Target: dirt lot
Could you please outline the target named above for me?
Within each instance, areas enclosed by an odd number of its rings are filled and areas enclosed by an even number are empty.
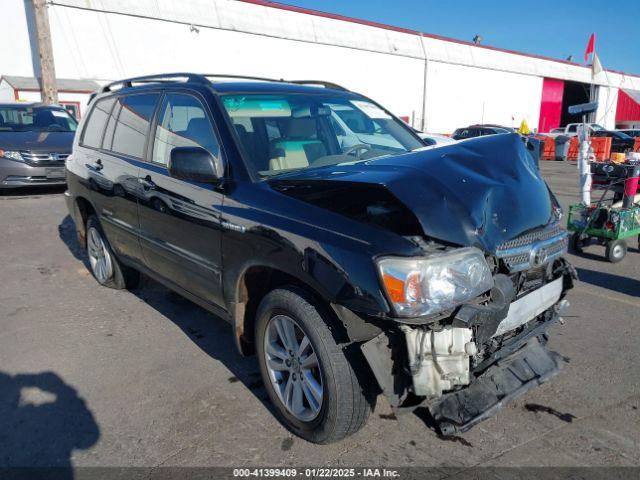
[[[624,263],[613,265],[603,261],[604,248],[592,247],[581,257],[570,256],[582,280],[568,297],[572,305],[564,325],[552,328],[550,346],[565,357],[564,369],[556,379],[525,396],[460,438],[448,442],[437,437],[417,415],[395,418],[382,398],[368,425],[358,434],[338,444],[317,447],[292,436],[274,418],[267,403],[254,359],[240,357],[236,352],[228,325],[149,279],[135,292],[120,292],[98,287],[85,267],[60,190],[0,194],[0,465],[151,466],[218,466],[371,465],[459,467],[482,465],[530,466],[535,465],[640,465],[640,348],[637,344],[640,320],[640,255],[635,240]],[[564,206],[577,198],[577,173],[574,165],[547,161],[541,168]]]

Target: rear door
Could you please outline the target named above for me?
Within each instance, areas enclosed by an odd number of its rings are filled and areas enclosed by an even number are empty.
[[[138,180],[138,171],[146,149],[151,120],[159,98],[159,93],[142,93],[117,96],[108,116],[101,144],[101,149],[97,151],[90,165],[94,203],[97,207],[102,226],[111,245],[121,257],[126,257],[139,262],[143,261],[139,241],[139,235],[137,198],[141,190]]]
[[[207,149],[216,159],[221,160],[221,149],[211,116],[204,100],[198,93],[182,90],[165,92],[158,111],[148,150],[148,162],[139,169],[139,180],[142,190],[138,197],[141,245],[147,266],[155,272],[193,294],[213,304],[223,305],[221,277],[221,246],[220,213],[223,197],[212,185],[180,180],[170,177],[167,169],[172,148],[180,146],[197,146]]]

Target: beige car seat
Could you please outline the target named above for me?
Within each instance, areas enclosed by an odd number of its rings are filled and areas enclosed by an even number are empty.
[[[322,142],[314,138],[317,134],[317,128],[315,119],[309,118],[294,118],[289,121],[285,137],[276,140],[272,143],[271,150],[271,157],[269,165],[270,170],[279,170],[301,168],[305,168],[316,159],[326,155],[326,150]]]

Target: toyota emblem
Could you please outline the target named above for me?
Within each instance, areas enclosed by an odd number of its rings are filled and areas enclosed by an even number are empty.
[[[548,258],[548,253],[547,249],[541,246],[534,246],[530,254],[530,265],[533,267],[538,267],[543,265],[547,262]]]

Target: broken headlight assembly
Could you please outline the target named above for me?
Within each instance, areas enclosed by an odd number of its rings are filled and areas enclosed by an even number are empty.
[[[481,250],[473,247],[469,247],[419,258],[387,257],[381,258],[377,262],[385,292],[397,315],[403,317],[414,317],[439,313],[452,308],[488,291],[493,287],[493,276]]]

